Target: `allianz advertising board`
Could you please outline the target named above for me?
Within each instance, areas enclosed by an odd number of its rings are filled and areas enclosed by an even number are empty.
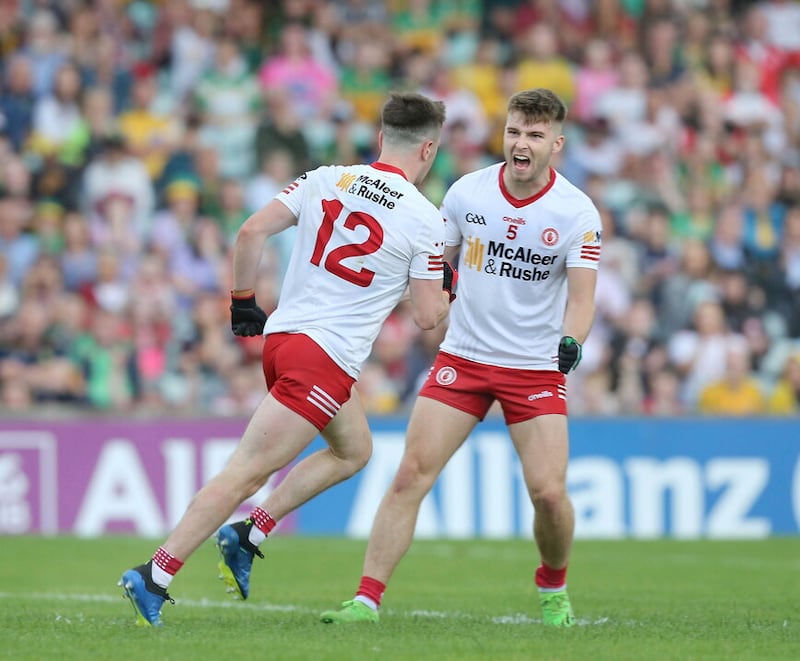
[[[800,424],[795,420],[759,419],[730,420],[576,419],[570,422],[571,450],[568,485],[575,508],[577,538],[759,538],[800,533]],[[82,536],[121,534],[161,537],[175,525],[195,491],[223,467],[247,422],[239,419],[163,420],[84,419],[79,421],[5,421],[0,424],[0,534],[72,534]],[[532,510],[513,448],[501,420],[488,419],[479,425],[448,465],[421,508],[416,533],[419,538],[506,538],[531,536]],[[405,420],[373,419],[374,453],[366,469],[316,498],[279,523],[282,534],[367,536],[380,499],[390,483],[403,451]],[[285,469],[233,515],[241,518],[282,479]],[[323,444],[318,438],[301,458]]]

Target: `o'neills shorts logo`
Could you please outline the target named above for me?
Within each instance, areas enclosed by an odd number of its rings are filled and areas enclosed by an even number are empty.
[[[438,384],[445,386],[452,384],[456,380],[457,376],[457,372],[453,367],[449,366],[445,366],[438,370],[435,377]]]

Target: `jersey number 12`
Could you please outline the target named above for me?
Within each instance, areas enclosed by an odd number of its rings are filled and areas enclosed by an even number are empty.
[[[375,275],[374,271],[364,268],[357,270],[350,268],[342,263],[346,258],[369,255],[377,251],[383,243],[383,228],[373,216],[360,212],[352,212],[347,215],[343,224],[349,231],[361,226],[368,228],[369,235],[363,242],[346,244],[331,250],[324,262],[324,268],[331,273],[358,286],[365,287],[369,286]],[[314,266],[319,266],[326,247],[332,236],[335,222],[343,210],[343,204],[339,199],[322,200],[323,217],[310,261]]]

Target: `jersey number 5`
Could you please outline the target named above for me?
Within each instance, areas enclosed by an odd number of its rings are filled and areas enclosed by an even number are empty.
[[[375,275],[374,271],[364,268],[357,270],[350,268],[342,263],[346,258],[369,255],[377,251],[382,244],[384,235],[382,227],[374,217],[361,212],[352,212],[347,215],[343,225],[350,231],[360,226],[366,227],[370,234],[363,242],[346,244],[332,250],[325,259],[324,268],[331,273],[358,286],[365,287],[370,285]],[[343,210],[343,203],[335,199],[322,201],[323,218],[316,240],[313,253],[310,260],[313,265],[319,266],[326,247],[332,236],[335,222]]]

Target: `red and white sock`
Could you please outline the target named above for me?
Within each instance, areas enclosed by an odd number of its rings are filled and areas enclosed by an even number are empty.
[[[253,545],[258,546],[265,540],[268,535],[277,525],[275,520],[261,507],[257,507],[252,510],[249,516],[253,523],[248,535],[248,539]]]
[[[386,588],[385,584],[377,580],[367,576],[362,576],[357,593],[353,600],[363,603],[374,610],[378,610],[380,606],[382,598]]]
[[[178,559],[165,550],[163,547],[160,547],[152,557],[151,576],[154,583],[159,586],[166,589],[169,585],[177,572],[183,566],[184,562]]]
[[[543,563],[537,568],[535,575],[535,582],[540,592],[554,592],[566,589],[566,578],[567,568],[566,566],[560,569],[554,569]]]

